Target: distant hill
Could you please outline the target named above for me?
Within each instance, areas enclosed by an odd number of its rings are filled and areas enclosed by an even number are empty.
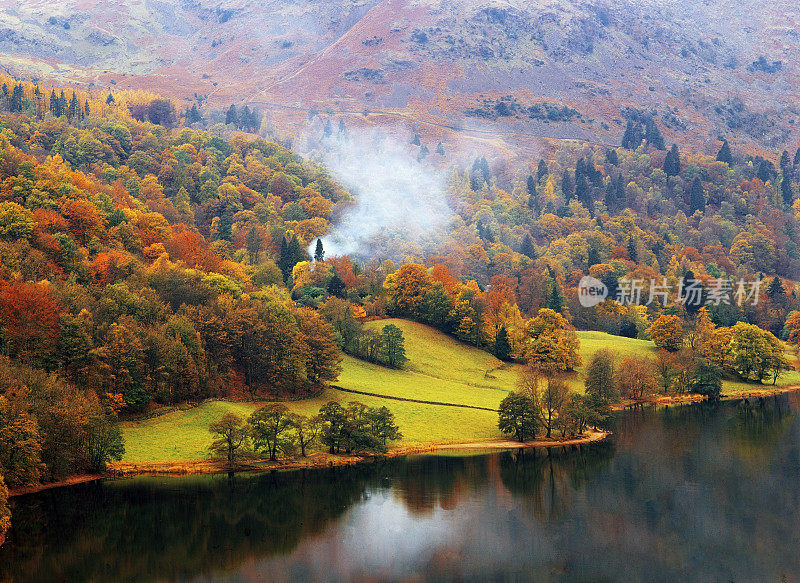
[[[703,3],[666,0],[608,1],[352,0],[217,0],[166,0],[135,4],[114,0],[66,0],[57,5],[43,0],[0,1],[0,56],[3,66],[16,75],[120,88],[148,89],[209,107],[223,108],[233,103],[256,104],[279,128],[300,130],[314,114],[348,119],[348,125],[396,122],[412,128],[434,147],[442,140],[450,151],[490,149],[529,154],[543,146],[541,138],[577,138],[618,145],[628,116],[640,110],[656,113],[655,119],[669,142],[708,144],[721,135],[747,150],[769,152],[795,146],[798,139],[797,83],[800,40],[795,2],[778,0],[767,7],[756,0],[709,0]]]

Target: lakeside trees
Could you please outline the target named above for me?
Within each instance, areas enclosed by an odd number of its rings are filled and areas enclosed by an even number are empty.
[[[120,459],[125,448],[118,425],[112,397],[108,396],[102,401],[94,393],[80,390],[59,377],[0,356],[0,468],[10,486],[34,485],[40,482],[61,479],[72,473],[88,471],[103,471],[108,461]]]
[[[520,442],[536,439],[538,420],[538,405],[535,399],[535,393],[529,394],[522,392],[512,392],[500,402],[499,409],[498,429],[504,434],[513,435],[514,439]]]
[[[607,376],[607,371],[600,370],[610,365],[610,356],[602,353],[589,363],[596,373],[588,382],[585,396],[570,390],[562,375],[548,373],[529,367],[520,375],[516,391],[512,391],[501,403],[498,412],[498,427],[502,433],[513,436],[516,440],[522,442],[534,439],[541,431],[546,439],[551,439],[556,432],[562,437],[580,435],[589,427],[602,427],[610,414],[610,398],[617,389],[613,381],[610,386],[597,384],[598,378]]]
[[[250,415],[248,420],[252,433],[253,446],[256,451],[260,449],[266,450],[270,461],[276,461],[279,453],[286,454],[290,452],[294,444],[292,439],[287,435],[294,426],[292,417],[287,406],[279,403],[273,403],[260,408]]]
[[[242,417],[233,413],[225,413],[219,421],[212,422],[209,426],[209,431],[214,439],[208,448],[212,453],[225,459],[228,466],[232,467],[245,455],[251,444],[251,429]]]
[[[322,442],[328,447],[329,453],[333,453],[385,452],[388,441],[403,438],[395,422],[393,414],[385,407],[375,408],[368,407],[356,401],[351,401],[344,407],[334,401],[329,401],[320,410],[320,417],[323,423],[322,434]]]
[[[310,448],[319,442],[325,445],[331,454],[345,453],[354,454],[370,452],[381,453],[387,450],[388,443],[402,438],[402,434],[395,422],[394,414],[386,407],[368,407],[357,401],[350,401],[344,406],[333,400],[320,407],[319,414],[310,417],[292,412],[285,403],[269,403],[255,410],[247,419],[230,412],[209,425],[209,431],[215,439],[209,447],[211,454],[224,459],[229,467],[233,467],[239,462],[260,452],[264,452],[270,461],[277,461],[280,457],[293,455],[299,446],[302,457],[306,457]]]

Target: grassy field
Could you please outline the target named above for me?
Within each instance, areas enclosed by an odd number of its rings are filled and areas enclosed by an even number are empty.
[[[409,361],[404,370],[392,370],[345,356],[342,373],[336,384],[343,388],[387,396],[495,408],[508,392],[514,388],[520,367],[503,363],[487,353],[459,342],[429,327],[405,320],[382,320],[368,325],[377,328],[392,322],[403,330]],[[316,413],[321,405],[330,400],[343,401],[358,400],[370,406],[387,405],[394,413],[404,437],[400,445],[408,446],[435,443],[482,441],[501,437],[496,427],[497,416],[494,412],[398,401],[328,389],[321,396],[288,404],[293,411],[307,415]],[[160,462],[201,459],[207,457],[207,447],[211,440],[207,428],[210,423],[229,411],[247,416],[261,404],[212,401],[190,409],[171,412],[148,420],[123,423],[126,446],[125,463]],[[618,337],[598,332],[579,332],[584,363],[599,349],[609,348],[627,356],[654,358],[657,351],[651,342]],[[726,381],[722,390],[731,395],[752,390],[757,386],[734,381]],[[800,373],[792,372],[781,378],[780,386],[800,385]],[[583,371],[582,367],[570,382],[574,390],[583,391]]]

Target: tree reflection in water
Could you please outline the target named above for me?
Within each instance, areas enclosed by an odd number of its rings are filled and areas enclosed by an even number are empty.
[[[749,581],[800,580],[800,429],[797,394],[747,402],[636,409],[620,413],[612,440],[584,447],[477,454],[416,456],[351,467],[301,472],[171,479],[147,478],[84,485],[13,499],[14,524],[0,555],[0,580],[31,581],[274,580],[519,580],[556,581],[587,580],[704,580]]]

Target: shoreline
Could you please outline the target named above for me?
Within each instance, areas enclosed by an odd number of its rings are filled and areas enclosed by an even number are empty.
[[[262,459],[240,464],[232,472],[283,471],[337,467],[372,462],[379,459],[444,451],[479,449],[490,450],[526,449],[584,445],[606,439],[612,433],[605,431],[594,431],[581,437],[565,439],[541,439],[525,442],[519,442],[499,439],[480,442],[448,443],[435,443],[394,448],[382,455],[359,456],[355,455],[333,455],[325,453],[312,454],[307,458],[295,459],[285,462],[272,462]],[[114,462],[106,473],[69,476],[64,480],[33,486],[9,488],[9,498],[36,493],[47,490],[110,478],[127,478],[139,476],[183,476],[228,473],[230,469],[213,460],[184,460],[168,462]],[[612,406],[612,410],[620,411],[640,405],[675,405],[696,403],[706,401],[706,397],[688,394],[676,396],[662,396],[650,399],[619,403]],[[785,386],[750,390],[735,394],[722,394],[719,400],[728,401],[769,397],[800,390],[800,386]]]
[[[697,403],[708,401],[707,397],[696,394],[683,394],[672,396],[657,396],[650,398],[632,401],[627,401],[615,404],[610,407],[614,411],[622,411],[640,405],[677,405]],[[733,394],[720,394],[719,401],[731,401],[769,397],[792,392],[800,391],[800,385],[792,385],[794,386],[770,387],[748,390]]]
[[[583,436],[565,439],[540,439],[524,442],[502,440],[478,442],[450,443],[443,443],[393,448],[381,455],[364,455],[315,453],[306,458],[288,460],[284,462],[270,462],[264,458],[240,464],[231,470],[215,460],[193,460],[166,462],[117,462],[110,465],[107,473],[71,476],[63,480],[34,486],[9,489],[9,498],[41,492],[46,490],[111,478],[131,478],[141,476],[180,477],[184,476],[250,472],[285,471],[351,466],[361,463],[370,463],[381,459],[412,455],[427,454],[447,450],[494,450],[527,449],[575,446],[598,442],[612,434],[606,431],[592,431]]]

